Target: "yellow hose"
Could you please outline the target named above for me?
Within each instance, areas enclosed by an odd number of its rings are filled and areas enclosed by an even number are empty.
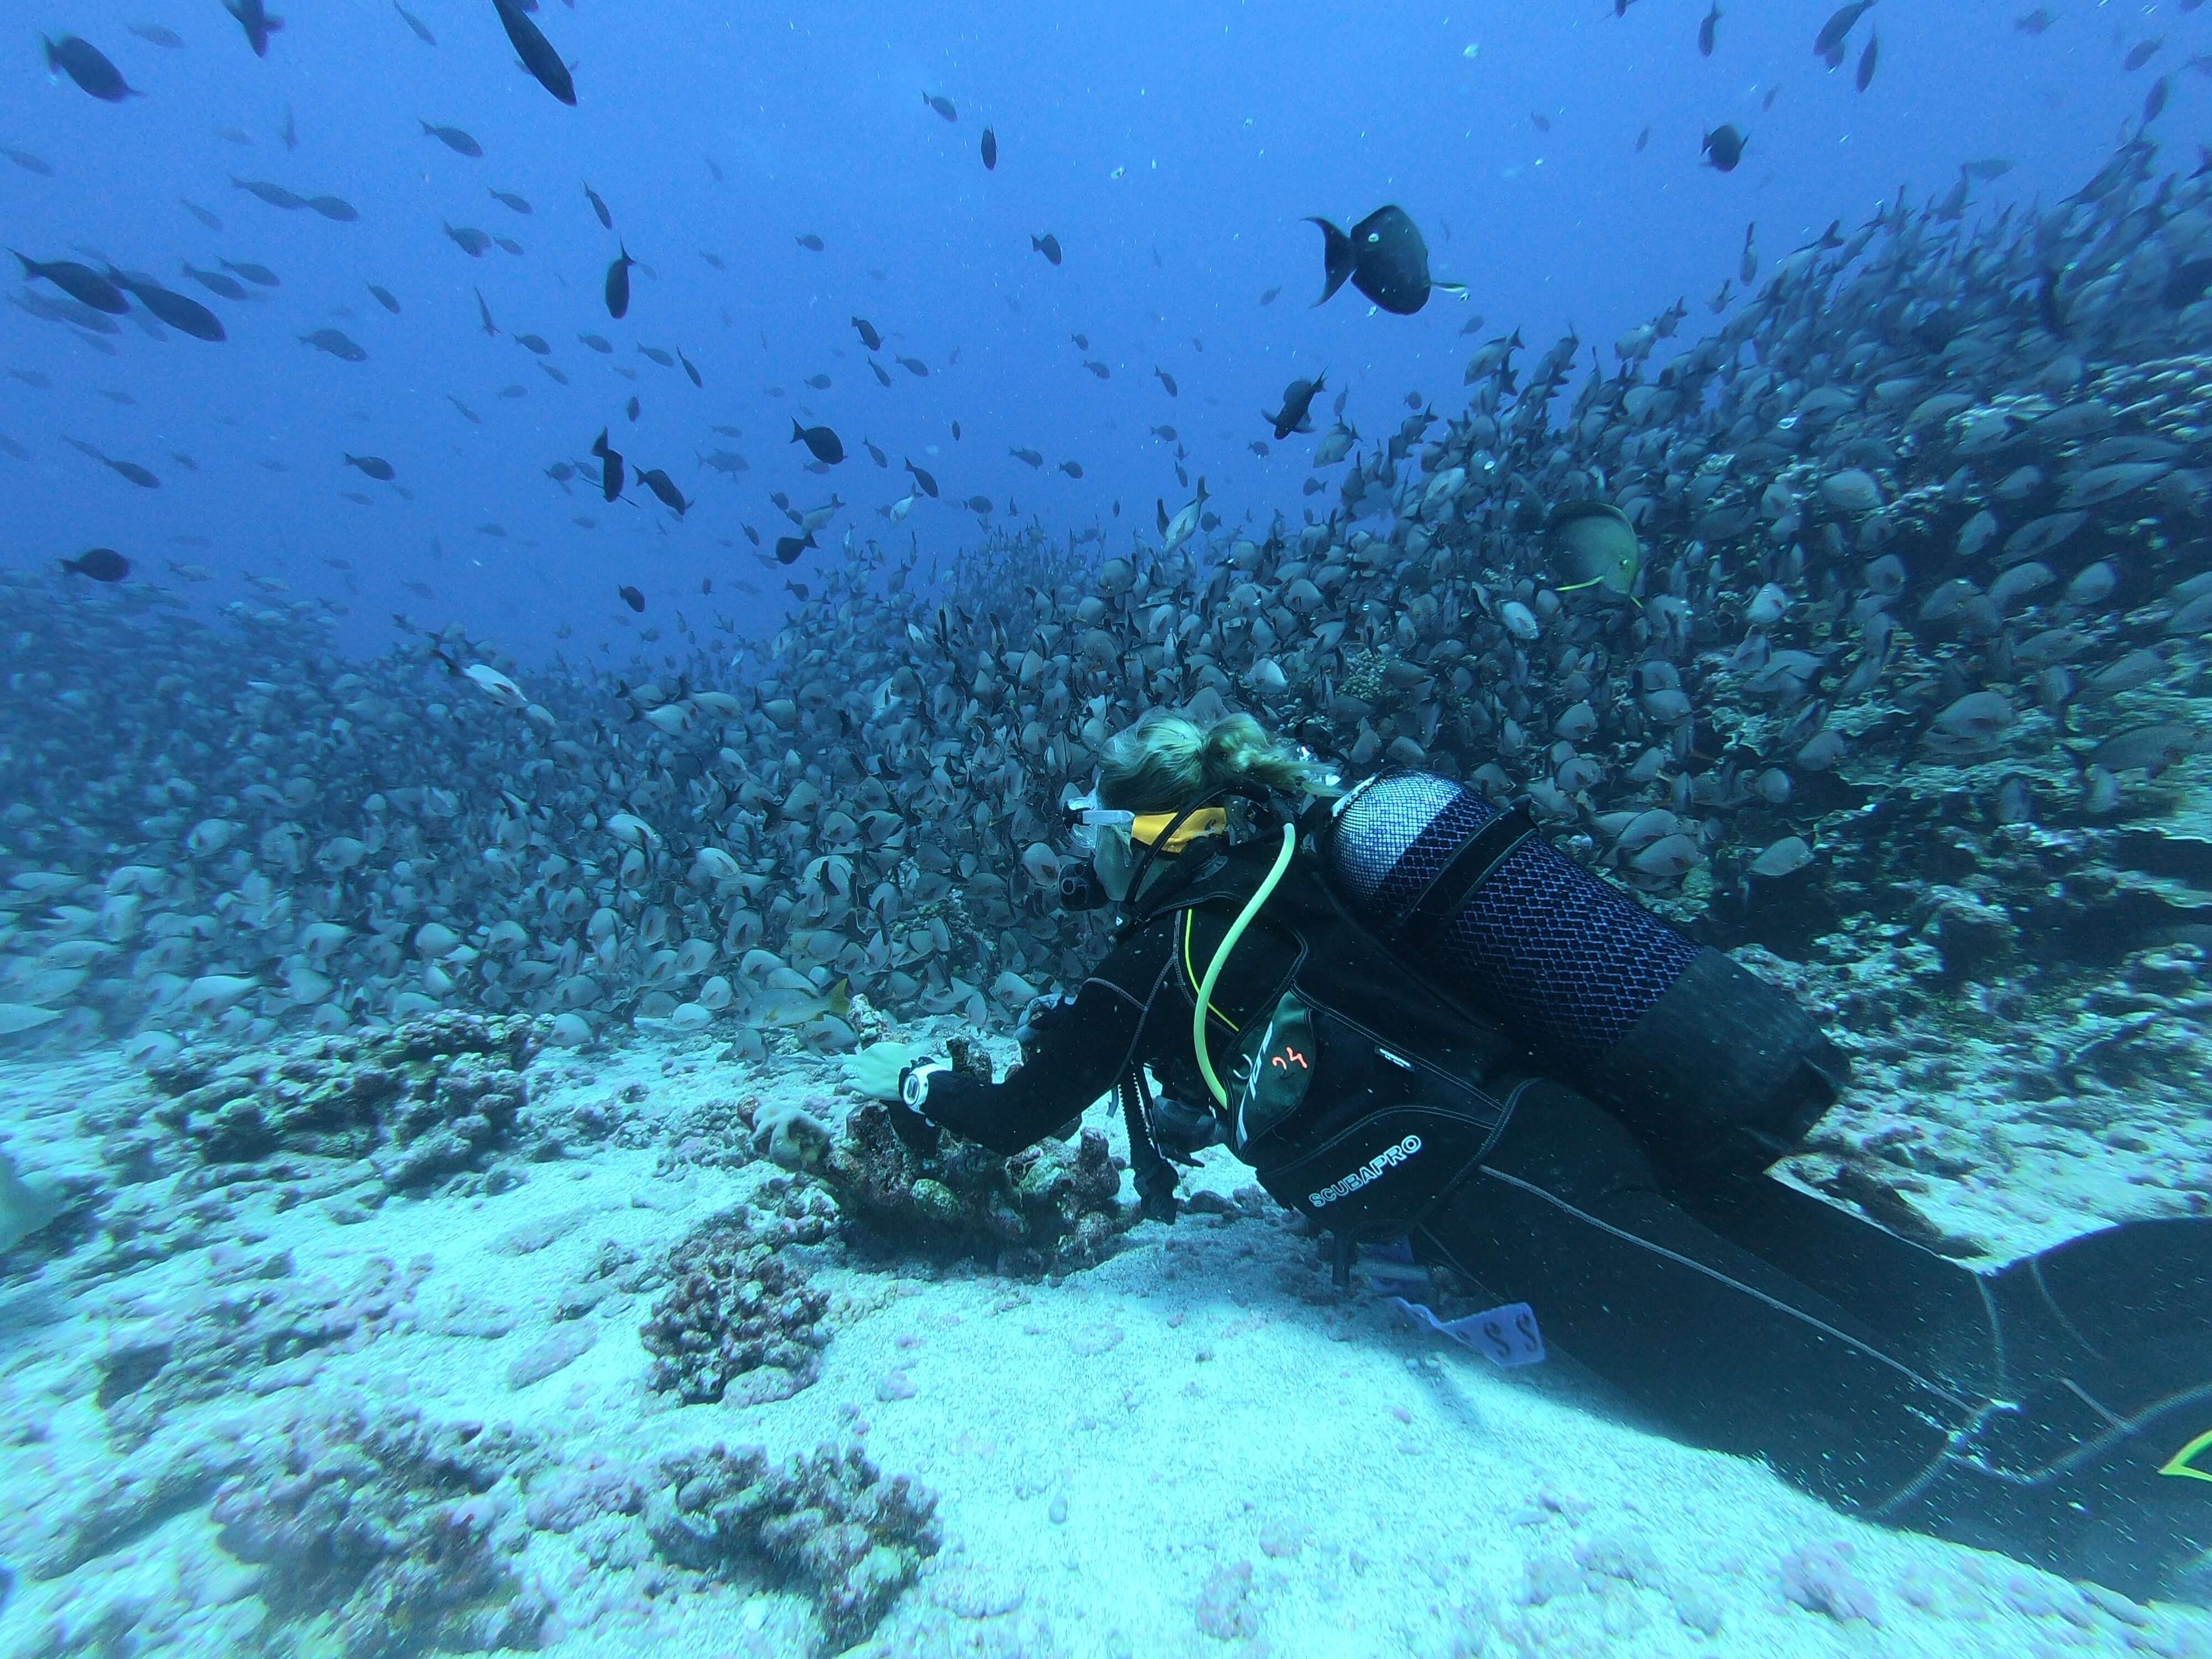
[[[1206,1041],[1205,1021],[1212,995],[1230,956],[1246,929],[1276,887],[1295,853],[1296,830],[1294,824],[1283,825],[1283,843],[1271,872],[1237,915],[1212,960],[1196,996],[1194,1012],[1193,1037],[1198,1066],[1216,1102],[1225,1107],[1228,1096],[1211,1062]]]

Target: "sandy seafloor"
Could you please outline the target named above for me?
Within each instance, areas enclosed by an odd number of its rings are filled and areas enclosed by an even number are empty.
[[[92,1498],[208,1441],[275,1436],[291,1416],[356,1397],[371,1411],[514,1427],[572,1468],[638,1464],[719,1441],[785,1454],[859,1440],[886,1475],[906,1474],[936,1493],[945,1545],[859,1652],[868,1655],[1350,1656],[1555,1654],[1888,1655],[2212,1654],[2212,1613],[2081,1588],[2004,1559],[1843,1519],[1751,1462],[1684,1448],[1631,1425],[1564,1361],[1508,1373],[1412,1323],[1374,1293],[1334,1297],[1318,1251],[1273,1207],[1138,1225],[1103,1265],[1042,1281],[817,1251],[816,1284],[833,1293],[819,1382],[768,1405],[683,1405],[652,1389],[638,1329],[651,1297],[611,1292],[581,1313],[598,1340],[551,1376],[515,1388],[509,1368],[544,1340],[606,1243],[651,1256],[779,1171],[668,1162],[656,1146],[599,1144],[495,1194],[361,1203],[340,1188],[280,1211],[271,1194],[199,1205],[164,1255],[78,1289],[66,1255],[0,1278],[0,1555],[15,1577],[0,1620],[0,1655],[260,1652],[258,1571],[225,1553],[204,1498],[150,1511],[58,1578],[34,1570]],[[143,1448],[119,1451],[95,1400],[98,1355],[236,1273],[240,1253],[289,1252],[298,1282],[350,1285],[380,1257],[420,1280],[373,1338],[257,1371],[251,1388],[173,1409]],[[808,1653],[817,1628],[803,1596],[672,1571],[602,1528],[530,1532],[518,1569],[556,1603],[546,1650],[563,1656]],[[2093,1169],[2063,1138],[2015,1142],[2001,1184],[1969,1175],[1923,1183],[1922,1208],[2014,1254],[2122,1214],[2172,1212],[2174,1158],[2101,1146]],[[756,1071],[718,1060],[713,1042],[642,1036],[616,1049],[542,1054],[528,1070],[533,1105],[605,1103],[652,1129],[716,1097],[824,1094],[835,1063],[796,1058]],[[51,1175],[98,1164],[76,1127],[88,1110],[148,1087],[118,1057],[94,1056],[0,1067],[0,1116],[21,1160]],[[1185,1186],[1233,1194],[1249,1176],[1218,1148]],[[1801,1591],[1808,1561],[1837,1589],[1826,1598]]]

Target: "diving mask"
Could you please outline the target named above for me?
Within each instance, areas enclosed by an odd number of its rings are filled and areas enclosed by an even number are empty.
[[[1140,847],[1167,853],[1179,853],[1199,836],[1225,832],[1229,817],[1224,807],[1207,807],[1188,812],[1137,813],[1098,805],[1095,791],[1070,802],[1066,808],[1073,845],[1078,852],[1088,854],[1107,898],[1117,903],[1126,900],[1141,856],[1136,849]]]

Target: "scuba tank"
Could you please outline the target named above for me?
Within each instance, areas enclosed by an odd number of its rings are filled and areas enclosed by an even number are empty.
[[[1621,890],[1567,859],[1538,834],[1525,805],[1502,810],[1474,792],[1432,774],[1391,772],[1364,781],[1335,802],[1319,844],[1325,878],[1357,917],[1401,957],[1471,1010],[1498,1024],[1542,1069],[1608,1107],[1639,1134],[1655,1159],[1680,1171],[1711,1176],[1757,1173],[1794,1146],[1834,1100],[1848,1068],[1844,1057],[1796,1000],[1713,949],[1694,945]]]

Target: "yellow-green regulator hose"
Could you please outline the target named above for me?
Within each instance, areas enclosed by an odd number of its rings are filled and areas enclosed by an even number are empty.
[[[1204,1025],[1211,999],[1228,959],[1247,928],[1275,889],[1294,855],[1297,831],[1294,824],[1284,824],[1282,846],[1270,872],[1233,922],[1213,957],[1197,994],[1194,1012],[1193,1039],[1198,1066],[1216,1103],[1226,1106],[1228,1096],[1209,1058]]]

